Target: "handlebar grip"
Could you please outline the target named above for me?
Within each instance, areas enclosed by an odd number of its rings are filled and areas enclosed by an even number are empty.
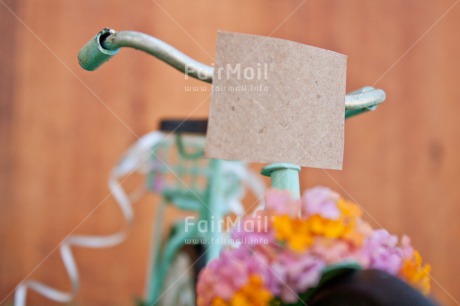
[[[112,58],[116,54],[119,52],[119,48],[112,50],[107,49],[102,46],[102,41],[110,35],[111,35],[117,32],[112,29],[106,28],[102,30],[94,37],[79,51],[78,58],[80,66],[84,69],[88,71],[93,71],[95,70],[104,63]]]

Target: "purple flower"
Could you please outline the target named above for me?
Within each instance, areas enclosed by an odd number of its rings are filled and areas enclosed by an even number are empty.
[[[250,216],[246,216],[244,219],[231,229],[231,238],[242,244],[246,245],[251,246],[262,244],[270,244],[275,242],[274,232],[270,225],[271,221],[271,216],[267,215],[262,211]]]
[[[269,267],[263,256],[257,256],[245,245],[235,249],[224,249],[221,254],[220,258],[211,261],[205,269],[200,274],[197,289],[197,293],[201,299],[201,303],[205,305],[210,305],[212,300],[218,296],[225,300],[230,300],[238,289],[245,285],[248,281],[250,275],[257,275],[262,279],[269,289],[274,289],[272,273],[269,271]]]
[[[279,215],[289,215],[294,216],[298,214],[300,209],[301,204],[299,200],[292,199],[292,196],[290,192],[286,190],[282,190],[270,189],[266,194],[265,198],[266,208],[270,210]]]
[[[366,241],[363,250],[369,259],[369,268],[373,268],[382,270],[394,275],[399,274],[403,260],[412,256],[413,250],[407,237],[403,237],[401,247],[398,246],[398,237],[390,234],[389,232],[383,229],[379,229],[374,231]]]
[[[338,207],[337,208],[337,203],[340,198],[338,194],[326,187],[315,187],[304,192],[302,199],[302,208],[304,213],[306,217],[317,214],[323,217],[328,219],[337,220],[340,216],[340,211]]]
[[[286,303],[295,303],[298,299],[298,294],[304,292],[308,289],[317,285],[320,279],[322,270],[326,265],[324,261],[319,258],[306,254],[299,256],[288,251],[285,251],[279,255],[278,260],[272,264],[272,271],[274,274],[274,280],[277,284],[277,289],[273,292],[277,295]]]
[[[323,259],[327,264],[333,264],[349,260],[351,256],[351,248],[350,244],[345,241],[341,240],[333,240],[333,241],[326,239],[321,239],[317,238],[315,242],[312,246],[310,252],[318,257]]]
[[[403,264],[414,258],[414,251],[407,236],[403,236],[401,240],[384,229],[373,230],[370,225],[361,218],[361,212],[356,205],[340,199],[338,194],[325,187],[316,187],[305,192],[300,200],[293,200],[290,193],[286,191],[270,190],[266,196],[266,208],[246,217],[235,227],[231,229],[231,237],[241,243],[237,249],[224,249],[219,259],[213,261],[200,273],[197,288],[197,304],[201,306],[210,305],[214,302],[219,303],[233,303],[233,299],[240,301],[242,292],[254,292],[246,286],[250,280],[256,279],[265,291],[270,291],[265,303],[274,296],[280,298],[283,303],[297,303],[299,295],[316,286],[320,280],[323,269],[328,265],[347,262],[356,262],[366,269],[378,269],[394,275],[399,275]],[[299,239],[310,237],[311,243],[300,253],[293,252],[286,241],[275,235],[279,224],[274,224],[274,220],[285,220],[286,225],[282,229],[290,238]],[[328,235],[326,231],[312,231],[319,228],[331,231],[339,229],[340,235]],[[301,227],[302,231],[296,231],[297,227]],[[273,219],[280,217],[284,219]]]

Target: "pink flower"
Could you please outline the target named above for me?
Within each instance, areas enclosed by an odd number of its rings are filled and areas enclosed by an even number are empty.
[[[211,305],[213,299],[217,296],[225,300],[230,300],[238,289],[245,285],[249,281],[249,276],[254,275],[260,276],[269,289],[274,288],[272,279],[272,275],[269,271],[268,266],[263,256],[254,256],[250,249],[243,245],[236,249],[226,249],[222,251],[220,258],[214,260],[209,263],[207,267],[203,269],[199,276],[197,288],[197,293],[200,298],[200,305]]]
[[[271,216],[267,215],[264,211],[259,211],[253,215],[247,216],[231,230],[231,238],[243,244],[250,245],[269,244],[274,242],[275,238],[273,230],[270,225],[271,220]]]
[[[314,254],[325,261],[328,264],[333,264],[344,261],[350,258],[350,253],[351,245],[345,241],[341,240],[336,240],[316,238],[314,243],[311,248],[311,253]]]
[[[365,269],[378,269],[394,275],[399,275],[404,262],[414,257],[414,251],[407,236],[403,236],[400,240],[383,229],[375,230],[363,220],[356,205],[341,200],[338,194],[325,187],[318,187],[306,191],[301,200],[293,200],[290,193],[286,191],[270,190],[266,195],[266,209],[245,217],[242,222],[231,230],[231,237],[240,242],[239,249],[223,249],[219,259],[213,261],[200,273],[197,286],[198,306],[211,305],[213,301],[228,302],[240,296],[242,289],[253,292],[245,287],[254,275],[263,282],[262,287],[287,304],[296,303],[300,295],[317,285],[326,266],[346,262],[355,262]],[[283,230],[292,237],[302,239],[304,234],[310,238],[308,247],[297,253],[288,248],[286,241],[275,237],[274,217],[281,217],[287,220]],[[312,228],[324,228],[329,230],[338,228],[342,231],[342,235],[328,235],[320,231],[313,232]],[[305,227],[298,231],[289,224],[292,220]]]
[[[265,199],[266,207],[269,211],[270,210],[279,215],[289,215],[294,216],[298,214],[300,210],[301,205],[300,200],[296,200],[292,199],[292,196],[289,191],[272,189],[266,193]]]
[[[324,261],[307,253],[300,256],[288,251],[279,254],[278,260],[272,264],[272,270],[274,274],[274,279],[277,284],[277,289],[273,292],[277,295],[286,303],[294,303],[299,299],[298,294],[305,292],[308,289],[317,285],[320,279],[322,270],[326,265]]]
[[[404,260],[408,259],[413,258],[414,254],[414,248],[411,246],[411,242],[410,237],[406,236],[408,235],[403,235],[401,239],[401,247],[402,257]]]
[[[323,217],[328,219],[337,220],[340,215],[340,211],[337,205],[338,200],[341,199],[339,195],[328,188],[324,187],[315,187],[304,192],[302,199],[302,207],[305,217],[317,214]]]
[[[391,274],[396,275],[400,271],[402,263],[405,258],[410,258],[413,253],[413,250],[407,237],[403,237],[401,247],[398,246],[398,237],[390,234],[385,229],[380,229],[374,231],[366,241],[363,250],[369,258],[369,268],[379,269]]]

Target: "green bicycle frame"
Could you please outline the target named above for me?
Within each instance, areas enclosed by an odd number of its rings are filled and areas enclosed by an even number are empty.
[[[184,245],[187,239],[196,238],[201,238],[212,242],[220,239],[222,234],[220,230],[201,232],[195,222],[190,226],[182,222],[175,224],[171,233],[163,246],[160,245],[163,224],[165,203],[173,203],[177,208],[198,213],[197,221],[204,220],[216,228],[226,213],[226,208],[222,205],[227,186],[222,174],[222,161],[213,159],[209,161],[208,166],[204,168],[196,167],[191,170],[197,172],[204,171],[207,179],[207,184],[204,190],[194,190],[187,192],[180,188],[167,189],[162,192],[163,201],[159,205],[155,222],[154,244],[153,248],[154,256],[151,272],[152,283],[148,284],[147,305],[155,305],[161,296],[164,285],[164,280],[174,259],[178,252]],[[80,50],[78,58],[81,67],[92,72],[116,54],[120,48],[125,47],[134,48],[145,52],[163,61],[182,72],[188,71],[188,75],[205,82],[212,83],[213,73],[213,68],[197,61],[189,57],[173,47],[158,39],[142,33],[130,31],[117,32],[107,28],[101,31]],[[261,174],[271,177],[271,187],[276,189],[289,190],[295,199],[300,197],[299,166],[286,163],[270,164],[263,168]],[[345,119],[349,118],[374,109],[385,100],[385,91],[370,87],[365,87],[349,94],[345,98]],[[197,160],[202,158],[202,151],[186,152],[181,136],[177,134],[176,143],[181,160]],[[205,255],[208,262],[219,255],[221,247],[219,243],[207,243]],[[179,168],[177,174],[181,175],[183,169]]]

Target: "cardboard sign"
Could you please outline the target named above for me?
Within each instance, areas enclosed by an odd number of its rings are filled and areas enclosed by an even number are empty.
[[[346,69],[346,56],[331,51],[280,39],[235,33],[219,32],[213,79],[213,87],[205,151],[208,158],[270,163],[279,162],[286,162],[306,167],[333,169],[341,169],[343,160]]]

